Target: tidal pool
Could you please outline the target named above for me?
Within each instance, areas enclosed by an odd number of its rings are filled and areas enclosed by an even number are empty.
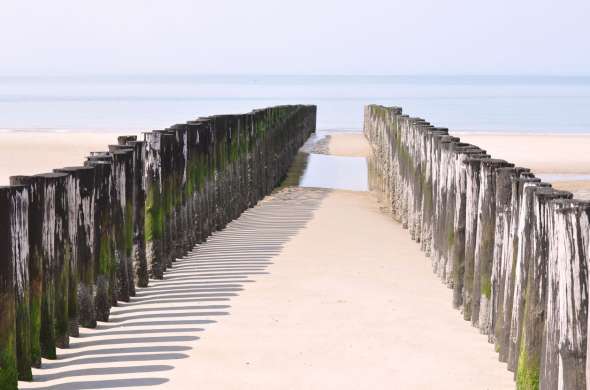
[[[298,185],[302,187],[314,187],[358,191],[368,191],[368,181],[367,160],[363,157],[346,157],[317,154],[308,154],[307,163],[302,175],[299,180]]]

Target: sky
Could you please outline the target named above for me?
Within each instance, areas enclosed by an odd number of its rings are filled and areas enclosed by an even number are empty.
[[[221,0],[109,0],[91,1],[69,0],[0,0],[0,76],[24,75],[99,74],[462,74],[517,74],[590,75],[590,0],[496,0],[492,1],[470,0],[298,0],[294,1],[260,0],[235,1]]]

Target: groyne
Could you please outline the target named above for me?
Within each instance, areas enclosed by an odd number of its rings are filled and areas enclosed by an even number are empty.
[[[590,250],[590,203],[574,199],[571,193],[556,190],[536,177],[529,169],[492,157],[479,147],[462,142],[445,128],[435,127],[423,119],[404,115],[401,108],[370,105],[365,108],[364,132],[374,151],[369,163],[371,189],[375,190],[390,209],[394,219],[403,224],[431,261],[433,270],[453,292],[452,305],[493,343],[501,361],[512,371],[519,389],[586,389],[587,376],[588,288],[588,261]]]
[[[42,358],[56,359],[56,348],[68,348],[70,337],[77,337],[79,327],[96,327],[97,321],[108,321],[111,307],[134,296],[136,286],[146,287],[150,278],[162,278],[164,272],[175,260],[271,192],[284,177],[299,148],[316,128],[316,106],[277,106],[241,115],[221,115],[208,117],[146,133],[142,141],[133,136],[119,137],[118,144],[109,146],[108,150],[92,153],[81,166],[61,168],[41,175],[11,177],[11,186],[0,188],[0,389],[17,389],[17,380],[32,380],[31,367],[40,367]]]

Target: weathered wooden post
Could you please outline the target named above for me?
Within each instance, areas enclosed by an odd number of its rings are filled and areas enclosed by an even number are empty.
[[[466,193],[465,220],[465,244],[464,267],[463,296],[463,316],[465,320],[472,321],[473,305],[474,298],[473,293],[474,280],[476,240],[477,230],[477,214],[480,185],[480,177],[481,163],[485,158],[465,158]]]
[[[42,233],[43,279],[41,314],[41,354],[48,359],[56,359],[56,346],[67,347],[68,337],[69,315],[67,301],[68,294],[69,258],[69,248],[64,247],[64,241],[67,236],[67,226],[65,226],[67,207],[66,180],[68,175],[63,173],[48,173],[35,176],[40,180],[42,189],[44,193],[43,218],[42,223],[43,229]]]
[[[190,144],[191,140],[189,139],[191,131],[191,127],[186,124],[178,124],[171,127],[171,131],[173,131],[176,139],[176,161],[176,185],[175,198],[176,240],[176,257],[181,257],[192,248],[191,242],[189,224],[190,224],[189,215],[190,202],[191,196],[189,188],[189,164],[191,149]]]
[[[448,152],[451,143],[459,142],[458,138],[447,135],[434,136],[433,142],[432,159],[432,179],[432,201],[433,205],[432,220],[432,233],[431,252],[430,256],[433,268],[433,272],[440,277],[444,277],[444,267],[446,263],[447,247],[447,233],[445,229],[444,217],[447,197],[447,173]]]
[[[44,211],[44,195],[43,186],[40,180],[33,176],[15,176],[10,178],[10,184],[13,186],[23,185],[27,190],[29,205],[28,211],[29,259],[28,273],[29,285],[29,316],[30,326],[28,339],[30,359],[30,365],[34,367],[41,367],[41,345],[40,341],[41,331],[41,310],[43,295],[43,257],[42,238]],[[20,350],[19,355],[22,351],[23,356],[19,357],[19,362],[26,362],[26,356],[27,342],[23,340],[23,345]],[[23,381],[28,375],[28,371],[23,372]]]
[[[425,139],[425,154],[424,183],[423,196],[421,208],[422,221],[421,224],[422,227],[420,240],[421,244],[421,248],[425,253],[426,257],[432,257],[434,214],[434,199],[436,191],[436,184],[438,180],[436,176],[437,168],[434,161],[437,152],[436,148],[441,137],[448,136],[448,130],[443,128],[438,128],[434,127],[427,135]]]
[[[456,160],[459,153],[464,150],[469,151],[472,147],[468,144],[459,142],[458,138],[455,137],[442,144],[441,177],[439,185],[445,187],[441,191],[441,196],[438,203],[442,203],[440,210],[439,221],[439,260],[437,267],[438,275],[441,279],[449,288],[453,288],[454,284],[454,261],[453,257],[455,241],[454,229],[455,221],[457,187],[456,186]]]
[[[189,225],[190,247],[198,243],[202,242],[201,231],[202,222],[201,219],[201,191],[203,184],[204,176],[204,172],[202,164],[202,156],[200,151],[201,145],[201,123],[198,121],[192,121],[187,124],[190,128],[188,134],[188,138],[189,160],[187,163],[187,182],[186,186],[189,198]]]
[[[509,294],[507,283],[511,279],[507,274],[512,272],[512,265],[513,261],[510,243],[510,236],[513,211],[517,206],[518,202],[513,195],[513,180],[522,174],[530,172],[527,168],[513,167],[501,167],[496,170],[496,186],[495,207],[496,217],[492,273],[491,284],[492,325],[494,336],[489,339],[495,343],[501,359],[507,345],[503,335],[505,316],[506,294]]]
[[[161,132],[145,133],[146,158],[144,167],[145,187],[146,198],[145,205],[145,226],[146,258],[150,276],[157,279],[163,279],[164,266],[162,255],[162,245],[163,213],[162,199],[161,162]]]
[[[550,222],[555,211],[551,209],[550,204],[551,200],[560,198],[567,199],[572,197],[571,193],[555,190],[549,187],[529,187],[525,191],[533,191],[531,217],[533,221],[531,228],[531,256],[528,262],[527,278],[525,292],[525,303],[518,355],[518,364],[516,372],[516,380],[519,387],[524,388],[535,388],[539,383],[540,378],[541,352],[545,319],[545,311],[547,291],[547,277],[549,258]]]
[[[29,231],[29,242],[30,262],[29,271],[30,287],[31,347],[32,365],[40,366],[41,356],[51,359],[56,359],[56,345],[67,347],[69,320],[68,299],[69,263],[70,249],[67,241],[67,199],[66,182],[68,175],[63,173],[48,173],[29,177],[23,176],[11,177],[11,185],[26,185],[30,194]]]
[[[186,156],[188,153],[186,142],[186,130],[182,127],[177,126],[167,129],[172,136],[171,141],[172,146],[171,151],[172,168],[171,183],[171,205],[170,216],[172,252],[172,262],[184,255],[184,250],[185,240],[184,235],[182,207],[184,200],[184,187],[186,175]]]
[[[69,174],[68,194],[69,198],[69,214],[68,219],[70,240],[72,244],[72,258],[70,263],[69,300],[69,315],[70,319],[69,334],[78,337],[78,325],[91,328],[97,327],[94,307],[95,275],[95,261],[93,248],[95,236],[94,201],[94,181],[95,175],[93,167],[79,167],[69,167],[57,169],[55,171]]]
[[[517,258],[520,237],[519,228],[520,215],[522,210],[521,204],[524,187],[528,182],[534,185],[539,185],[541,179],[536,178],[525,169],[519,175],[510,178],[511,185],[510,202],[510,218],[508,236],[506,244],[503,250],[503,261],[506,265],[505,266],[504,280],[500,282],[504,287],[503,300],[497,304],[503,308],[496,313],[496,324],[495,339],[500,361],[507,362],[509,358],[510,346],[510,336],[512,321]]]
[[[483,150],[472,146],[466,146],[458,149],[456,154],[454,174],[455,186],[455,192],[452,241],[450,252],[450,256],[453,264],[452,272],[453,284],[453,307],[458,308],[463,306],[464,285],[465,271],[465,248],[466,226],[466,175],[465,160],[468,158],[478,158],[488,157]]]
[[[496,169],[504,167],[513,167],[514,165],[503,160],[491,159],[482,159],[480,175],[480,187],[478,201],[476,242],[474,272],[472,315],[472,324],[479,327],[482,334],[492,335],[492,310],[491,300],[493,256],[495,233],[495,224],[496,212],[495,208],[496,196]]]
[[[69,304],[70,288],[69,284],[70,278],[70,269],[72,254],[72,247],[70,239],[68,218],[69,214],[68,186],[70,180],[69,174],[57,172],[44,175],[55,182],[55,219],[53,222],[55,225],[55,262],[52,270],[54,274],[55,298],[55,334],[56,346],[60,348],[69,348],[70,312]]]
[[[30,296],[29,263],[28,209],[29,205],[28,190],[20,185],[9,189],[9,224],[11,249],[10,258],[13,262],[15,274],[16,312],[16,333],[17,365],[20,380],[32,380],[31,369],[31,343]]]
[[[144,186],[145,141],[137,141],[135,136],[128,136],[126,137],[121,137],[117,140],[121,146],[127,147],[133,149],[133,175],[132,184],[133,214],[132,218],[133,222],[133,241],[131,255],[132,270],[135,283],[138,287],[147,287],[149,282],[149,275],[146,254],[145,231],[145,201],[146,199]]]
[[[112,212],[113,204],[112,164],[109,158],[102,158],[99,156],[92,156],[85,162],[85,166],[89,166],[94,168],[94,181],[95,185],[94,208],[94,247],[93,249],[95,262],[95,317],[97,321],[107,322],[109,317],[114,294],[114,287],[112,284],[115,268],[113,228],[112,224],[113,218]]]
[[[17,368],[16,331],[16,285],[14,263],[12,256],[12,237],[10,225],[11,215],[11,198],[12,196],[10,187],[0,187],[0,387],[8,389],[17,389],[18,372]]]
[[[508,366],[509,370],[514,370],[518,367],[519,351],[522,336],[523,320],[526,301],[526,286],[530,261],[533,253],[533,236],[534,222],[533,213],[535,192],[544,187],[549,187],[549,184],[545,183],[524,182],[521,198],[517,233],[519,237],[518,242],[514,276],[514,282],[513,299],[509,343]]]
[[[588,318],[588,219],[590,215],[590,203],[581,201],[559,199],[550,203],[553,218],[549,230],[549,251],[547,301],[546,308],[547,316],[545,324],[540,373],[540,381],[544,389],[586,389],[587,377],[586,379]]]
[[[29,305],[29,287],[28,268],[29,264],[28,241],[28,192],[23,186],[0,187],[0,389],[17,389],[17,379],[26,380],[31,380],[30,324]]]
[[[162,273],[168,268],[172,266],[172,263],[175,259],[174,246],[173,202],[174,204],[174,146],[175,138],[173,133],[168,131],[161,131],[160,140],[160,147],[161,191],[162,238],[161,242],[162,248]]]
[[[127,147],[122,147],[118,145],[110,145],[108,155],[112,161],[112,174],[113,186],[116,200],[113,206],[113,218],[114,242],[116,273],[116,286],[113,305],[116,305],[117,299],[128,303],[130,296],[135,296],[135,287],[131,259],[133,247],[133,156],[133,150]]]

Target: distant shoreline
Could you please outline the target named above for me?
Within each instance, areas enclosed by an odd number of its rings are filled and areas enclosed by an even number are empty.
[[[0,134],[7,133],[25,133],[62,134],[73,133],[78,134],[82,133],[101,134],[111,133],[109,134],[134,133],[140,133],[157,129],[157,127],[133,128],[42,128],[0,128]],[[469,136],[473,135],[480,136],[548,136],[569,137],[590,136],[590,130],[577,132],[562,132],[555,130],[550,131],[500,130],[456,130],[449,128],[450,133],[457,136]],[[316,131],[324,133],[337,133],[341,132],[348,133],[357,133],[362,132],[362,128],[351,127],[349,128],[340,128],[328,127],[326,128],[318,128]]]

